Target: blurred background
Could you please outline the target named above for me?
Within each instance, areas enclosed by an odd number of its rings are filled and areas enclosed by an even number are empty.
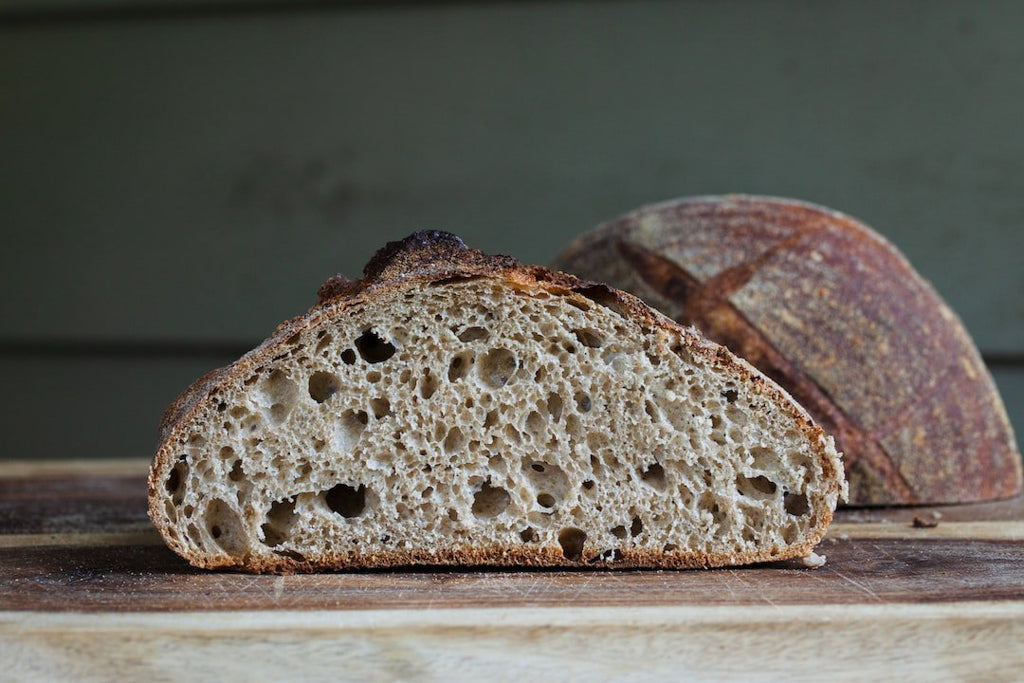
[[[321,281],[336,271],[355,276],[376,247],[420,228],[447,228],[481,248],[544,264],[577,234],[642,204],[690,194],[742,192],[796,197],[824,204],[863,219],[898,245],[962,317],[987,360],[1020,435],[1024,430],[1024,4],[1018,2],[568,2],[275,2],[240,0],[0,0],[0,278],[0,375],[7,390],[0,419],[4,459],[150,457],[161,411],[193,379],[256,345],[281,320],[308,308]]]

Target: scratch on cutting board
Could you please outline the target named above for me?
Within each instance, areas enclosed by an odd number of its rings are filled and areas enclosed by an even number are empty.
[[[732,580],[723,583],[730,593],[730,596],[734,598],[737,596],[737,592],[735,588],[732,584]],[[738,580],[735,570],[730,569],[728,573]]]
[[[774,608],[778,609],[778,605],[765,594],[755,591],[759,598]],[[751,583],[745,580],[734,570],[728,570],[736,579],[740,583],[747,588],[751,588]]]
[[[539,584],[541,580],[540,575],[535,575],[532,582],[529,585],[526,590],[522,592],[520,597],[524,600],[533,593],[535,589]]]
[[[273,595],[275,602],[279,602],[284,592],[285,576],[277,576],[274,581],[273,590]]]
[[[892,554],[892,552],[875,543],[870,543],[871,547],[881,556],[896,561],[901,561],[899,558]]]
[[[854,586],[875,600],[881,602],[882,600],[874,591],[857,581],[847,576],[837,569],[833,569],[834,573],[842,579]]]

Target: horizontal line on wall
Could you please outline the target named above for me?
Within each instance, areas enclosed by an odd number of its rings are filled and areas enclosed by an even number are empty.
[[[0,339],[0,357],[111,358],[115,359],[136,358],[218,358],[233,360],[257,346],[259,342],[238,340],[230,341],[146,340],[73,340],[54,338]],[[1024,351],[1016,352],[993,351],[981,353],[988,367],[1024,367]]]
[[[982,356],[986,364],[991,367],[1005,367],[1024,366],[1024,352],[982,352]]]
[[[44,27],[67,24],[118,22],[180,20],[184,19],[229,17],[243,15],[263,15],[342,10],[381,10],[438,6],[513,4],[507,0],[430,0],[426,2],[414,0],[298,0],[291,2],[279,0],[193,0],[186,2],[153,2],[149,4],[125,4],[94,2],[92,6],[73,5],[36,8],[24,7],[0,11],[0,28]],[[620,2],[623,0],[573,0],[577,2]],[[525,2],[540,4],[546,0],[521,0],[515,5]]]
[[[108,340],[21,339],[17,340],[0,340],[0,356],[16,357],[103,358],[119,359],[136,358],[194,358],[199,359],[218,358],[233,360],[254,348],[257,344],[243,341],[202,341]]]

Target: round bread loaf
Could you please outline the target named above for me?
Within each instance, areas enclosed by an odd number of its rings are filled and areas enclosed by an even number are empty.
[[[845,455],[851,505],[949,503],[987,500],[1012,496],[1021,490],[1021,460],[1005,408],[977,350],[957,316],[893,245],[863,224],[841,213],[803,202],[765,197],[726,196],[688,198],[641,208],[580,237],[555,260],[554,267],[634,293],[679,322],[692,325],[747,360],[787,389],[834,438]]]

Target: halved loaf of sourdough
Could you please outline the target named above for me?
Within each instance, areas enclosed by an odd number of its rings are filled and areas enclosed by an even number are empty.
[[[787,394],[741,359],[653,311],[630,295],[577,278],[474,251],[448,233],[422,232],[381,249],[358,282],[335,276],[321,288],[318,304],[306,314],[282,324],[268,340],[227,368],[212,372],[190,387],[167,411],[149,480],[149,514],[169,546],[196,566],[282,572],[426,564],[638,567],[707,567],[807,556],[824,533],[845,483],[835,446]]]

